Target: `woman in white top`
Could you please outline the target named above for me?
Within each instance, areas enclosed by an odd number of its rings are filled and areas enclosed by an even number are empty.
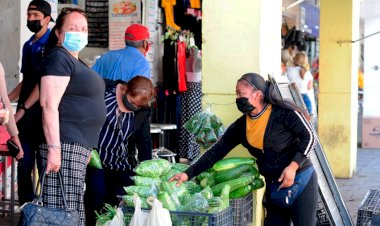
[[[303,99],[309,113],[311,115],[315,113],[315,103],[314,98],[313,81],[313,77],[309,69],[308,58],[305,52],[298,52],[293,59],[294,66],[287,67],[287,75],[290,82],[294,82],[297,86]]]

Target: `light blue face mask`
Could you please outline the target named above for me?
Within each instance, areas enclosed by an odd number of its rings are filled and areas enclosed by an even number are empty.
[[[88,41],[88,34],[83,32],[65,32],[65,36],[62,46],[69,51],[74,52],[78,52],[80,51],[87,45]]]

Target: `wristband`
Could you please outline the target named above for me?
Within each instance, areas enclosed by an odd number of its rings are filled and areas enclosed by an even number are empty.
[[[25,112],[29,109],[27,108],[26,108],[24,103],[22,103],[19,105],[19,109],[23,109]]]

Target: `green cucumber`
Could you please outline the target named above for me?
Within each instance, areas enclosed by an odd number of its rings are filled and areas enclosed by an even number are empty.
[[[219,171],[231,169],[241,165],[247,164],[251,165],[255,164],[255,160],[254,158],[246,157],[230,157],[232,158],[227,158],[220,160],[213,165],[212,169],[216,171]]]
[[[244,164],[231,169],[219,171],[215,173],[214,178],[216,183],[220,183],[234,179],[238,178],[239,177],[244,173],[249,171],[253,171],[254,169],[253,165]]]

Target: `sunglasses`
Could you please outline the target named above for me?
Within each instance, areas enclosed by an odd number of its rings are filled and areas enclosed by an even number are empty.
[[[68,7],[64,7],[63,9],[62,7],[61,13],[68,14],[73,12],[77,12],[81,14],[86,17],[87,17],[87,16],[84,10],[78,8]]]

